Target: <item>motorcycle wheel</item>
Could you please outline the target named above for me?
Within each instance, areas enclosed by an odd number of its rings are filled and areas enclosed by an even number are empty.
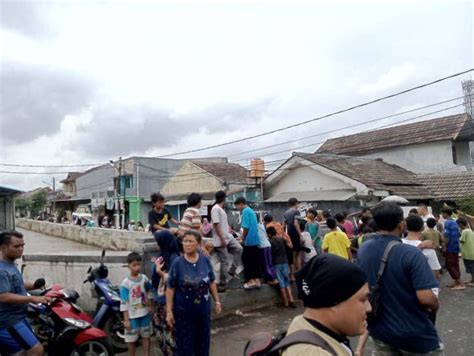
[[[112,348],[107,340],[94,340],[88,341],[83,343],[78,346],[71,352],[70,356],[111,356],[115,355]]]
[[[123,327],[123,323],[120,317],[115,314],[111,314],[107,319],[103,325],[102,330],[109,336],[109,340],[115,352],[118,353],[124,352],[128,350],[128,346],[124,338],[120,337],[117,333],[118,332],[123,335],[126,335]]]

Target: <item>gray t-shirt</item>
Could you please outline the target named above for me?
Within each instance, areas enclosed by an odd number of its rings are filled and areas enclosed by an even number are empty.
[[[9,293],[26,296],[27,292],[21,275],[14,263],[1,260],[0,263],[0,294]],[[26,318],[28,304],[8,304],[0,303],[0,328],[7,328]]]
[[[298,209],[294,208],[289,208],[289,209],[285,211],[284,216],[285,222],[287,226],[287,230],[288,234],[292,237],[296,237],[299,235],[294,223],[296,218],[297,217],[301,216],[300,212]]]
[[[219,224],[219,227],[225,238],[227,242],[229,241],[231,236],[229,232],[229,226],[226,212],[222,207],[215,203],[211,211],[211,221],[213,225],[212,235],[213,239],[213,243],[214,247],[221,247],[221,241],[218,235],[214,226],[215,222]]]

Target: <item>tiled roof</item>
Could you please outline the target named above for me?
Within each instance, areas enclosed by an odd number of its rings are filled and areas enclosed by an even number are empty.
[[[429,190],[419,182],[416,175],[412,172],[398,166],[386,163],[380,159],[373,159],[325,154],[315,154],[295,153],[294,155],[298,156],[357,181],[365,185],[371,189],[386,190],[395,195],[401,195],[408,199],[428,199],[434,197]]]
[[[67,176],[64,180],[60,181],[60,183],[66,183],[73,182],[80,176],[84,174],[85,173],[79,172],[69,172]]]
[[[240,165],[233,163],[217,163],[198,161],[192,161],[195,165],[221,180],[227,183],[249,183],[249,171]]]
[[[379,150],[388,148],[446,140],[471,140],[474,135],[474,122],[468,114],[459,114],[403,125],[345,136],[340,137],[327,140],[317,151],[317,153],[327,153],[357,155],[361,154],[365,154]]]
[[[438,174],[432,174],[420,175],[418,176],[419,180],[427,186],[439,200],[447,200],[452,201],[474,196],[474,171],[466,171],[466,172]]]

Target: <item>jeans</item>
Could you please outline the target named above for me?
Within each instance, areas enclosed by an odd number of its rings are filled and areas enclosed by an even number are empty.
[[[436,350],[432,351],[428,353],[415,353],[401,350],[397,349],[390,345],[378,340],[372,338],[376,350],[372,352],[372,356],[419,356],[423,355],[434,356],[444,356],[444,349],[442,344],[440,344],[440,348]]]
[[[235,272],[241,263],[241,258],[243,249],[239,242],[238,242],[233,238],[231,238],[225,247],[215,247],[215,250],[219,258],[220,262],[220,284],[226,284],[230,278],[229,271]],[[229,268],[230,263],[229,262],[230,257],[232,257],[232,264]]]

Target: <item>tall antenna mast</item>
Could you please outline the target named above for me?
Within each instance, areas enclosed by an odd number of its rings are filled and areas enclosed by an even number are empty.
[[[462,81],[462,85],[464,96],[464,102],[465,112],[469,114],[473,119],[474,115],[473,116],[474,111],[473,104],[474,100],[474,80],[464,80],[466,81]]]

